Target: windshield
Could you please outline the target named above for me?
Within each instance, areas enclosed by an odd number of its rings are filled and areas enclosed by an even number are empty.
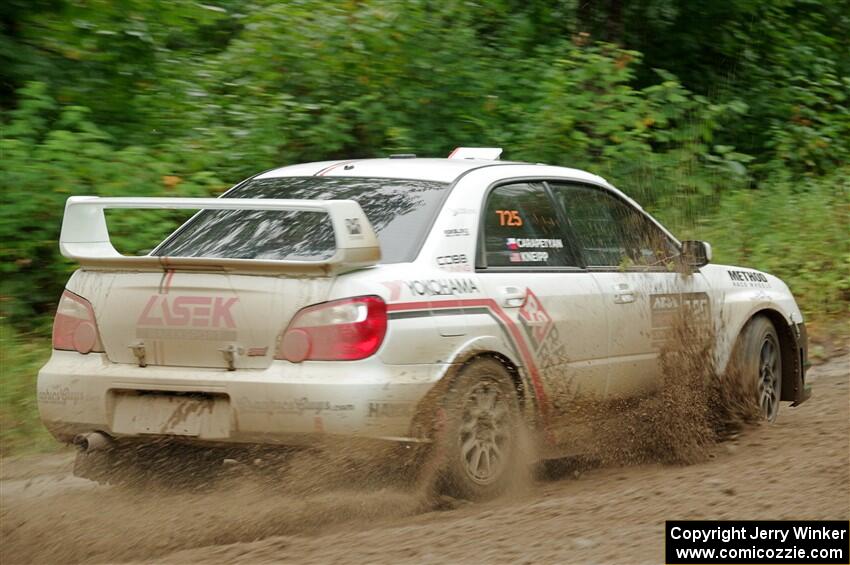
[[[251,180],[225,193],[227,198],[265,198],[318,200],[350,199],[359,203],[378,235],[382,253],[382,264],[412,261],[447,192],[448,184],[429,181],[369,178],[335,177],[282,177]],[[275,260],[322,260],[334,255],[335,241],[329,219],[325,213],[236,210],[205,210],[200,212],[162,243],[152,254],[158,256],[187,257],[210,257]]]

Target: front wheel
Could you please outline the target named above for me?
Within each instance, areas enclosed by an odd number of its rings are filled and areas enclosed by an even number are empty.
[[[498,495],[520,476],[529,463],[523,455],[524,436],[517,398],[511,377],[505,367],[495,359],[477,359],[464,368],[445,397],[445,422],[436,442],[435,456],[440,459],[438,480],[442,491],[455,496],[472,499],[487,499]]]
[[[782,368],[781,349],[778,335],[771,321],[765,317],[759,316],[750,321],[742,332],[736,353],[736,361],[743,378],[752,383],[756,401],[763,419],[770,423],[774,422],[778,416],[782,383]]]

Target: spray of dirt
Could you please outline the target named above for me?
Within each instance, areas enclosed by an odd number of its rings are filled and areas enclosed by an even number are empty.
[[[361,526],[417,514],[440,506],[427,490],[405,488],[387,453],[371,453],[361,445],[348,450],[315,450],[293,453],[282,466],[234,463],[225,467],[223,477],[190,490],[163,485],[155,487],[152,482],[143,478],[136,484],[72,491],[48,498],[27,498],[7,500],[0,511],[3,541],[0,560],[5,563],[114,562],[152,559],[180,549],[253,541],[267,537],[328,532],[344,524]]]
[[[660,352],[661,380],[657,392],[636,398],[620,398],[601,401],[593,399],[570,399],[566,419],[559,425],[587,431],[574,437],[574,449],[580,456],[571,464],[580,466],[629,465],[658,462],[666,464],[690,464],[708,459],[718,442],[758,420],[758,409],[755,402],[754,383],[745,378],[734,362],[722,374],[715,366],[715,334],[682,311],[677,317]]]

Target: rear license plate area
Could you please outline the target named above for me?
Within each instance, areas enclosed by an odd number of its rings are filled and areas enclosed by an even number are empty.
[[[195,437],[207,439],[226,438],[230,436],[230,409],[229,398],[224,395],[152,392],[136,391],[112,391],[113,408],[112,431],[119,435],[166,435]]]

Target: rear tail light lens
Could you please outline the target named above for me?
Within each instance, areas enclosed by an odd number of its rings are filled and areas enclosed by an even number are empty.
[[[281,337],[275,358],[298,363],[305,360],[358,360],[371,356],[379,349],[385,336],[387,327],[387,310],[385,302],[379,296],[364,296],[350,299],[337,300],[312,306],[303,309],[297,313]]]
[[[93,309],[89,301],[67,290],[61,296],[54,321],[52,339],[54,349],[74,351],[84,354],[103,351],[97,327]]]

